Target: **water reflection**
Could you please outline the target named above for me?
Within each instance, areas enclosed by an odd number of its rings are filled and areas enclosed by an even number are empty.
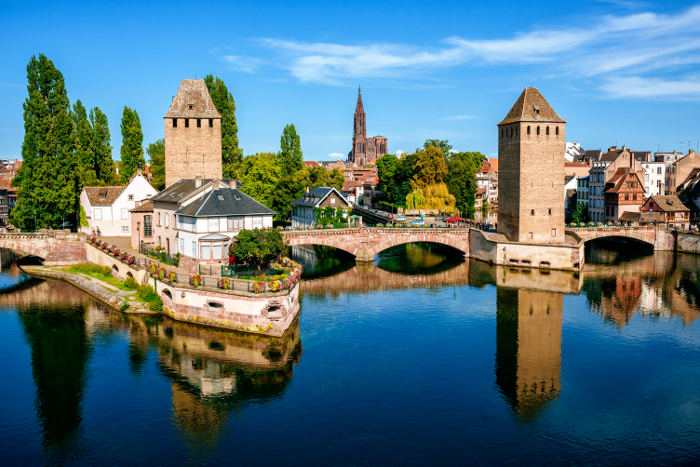
[[[557,399],[561,386],[559,378],[561,366],[561,332],[563,308],[563,294],[506,287],[501,286],[497,288],[496,382],[516,413],[525,420],[533,420],[552,399]]]

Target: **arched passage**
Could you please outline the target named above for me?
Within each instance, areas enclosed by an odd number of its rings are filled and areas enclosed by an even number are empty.
[[[434,274],[455,268],[465,261],[465,256],[464,252],[450,245],[439,242],[426,242],[415,241],[396,244],[377,253],[374,260],[374,265],[383,270],[393,273],[413,275],[420,274]]]
[[[654,250],[654,243],[646,239],[629,236],[609,235],[603,235],[585,240],[585,262],[591,264],[606,264],[611,265],[636,259],[653,254]]]

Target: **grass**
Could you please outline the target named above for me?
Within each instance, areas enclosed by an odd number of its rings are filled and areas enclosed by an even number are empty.
[[[113,276],[109,267],[88,263],[83,263],[69,266],[63,270],[72,273],[86,275],[104,282],[120,290],[124,291],[133,290],[126,285],[118,278]]]
[[[161,299],[155,291],[150,285],[144,285],[138,287],[135,298],[137,300],[148,304],[149,310],[154,311],[162,311],[163,304]]]

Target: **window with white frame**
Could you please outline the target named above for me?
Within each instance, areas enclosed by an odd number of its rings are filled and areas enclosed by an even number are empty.
[[[170,219],[169,215],[165,214],[164,216],[165,228],[169,228],[169,219]]]
[[[192,257],[194,258],[198,258],[197,249],[197,243],[196,241],[192,241],[191,245],[192,249]]]
[[[262,229],[263,227],[263,217],[261,216],[253,216],[252,221],[253,221],[252,225],[253,229]]]
[[[219,219],[216,217],[212,217],[208,218],[208,231],[211,232],[218,232],[219,230]]]
[[[129,194],[128,197],[128,201],[132,201],[134,200],[134,196],[133,194]]]
[[[96,220],[100,220],[102,219],[102,215],[101,208],[93,208],[93,218]]]
[[[212,258],[211,255],[211,243],[207,242],[202,242],[201,245],[201,259],[204,260],[208,260]]]
[[[180,253],[184,253],[184,239],[180,239],[179,242],[179,251]]]
[[[227,219],[227,231],[238,231],[244,229],[244,216],[229,216]]]
[[[129,226],[127,225],[123,226],[121,226],[121,231],[124,233],[128,233],[129,231]]]

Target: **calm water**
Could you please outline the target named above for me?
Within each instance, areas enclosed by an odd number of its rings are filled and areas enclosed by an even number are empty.
[[[357,266],[312,250],[298,252],[302,261],[316,266],[310,279],[303,280],[301,313],[298,322],[283,339],[267,339],[188,326],[164,319],[129,317],[110,311],[65,283],[27,279],[5,255],[0,283],[0,375],[0,451],[4,464],[140,464],[199,463],[352,464],[538,463],[575,464],[694,463],[700,459],[700,256],[646,253],[624,243],[587,252],[597,263],[580,274],[490,267],[480,262],[463,261],[453,252],[431,245],[405,245],[384,253],[371,265]]]

